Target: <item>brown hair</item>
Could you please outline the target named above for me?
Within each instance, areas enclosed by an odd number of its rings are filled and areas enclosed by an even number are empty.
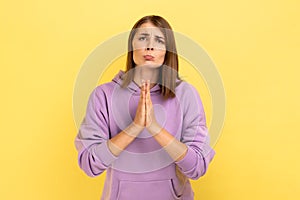
[[[164,35],[166,43],[166,50],[167,50],[165,55],[164,62],[159,70],[158,84],[161,89],[161,95],[166,99],[170,97],[173,98],[175,97],[175,89],[178,84],[182,81],[178,74],[178,59],[176,46],[175,42],[175,38],[171,27],[169,23],[165,19],[160,16],[154,15],[149,15],[143,17],[134,24],[130,33],[128,41],[128,49],[125,74],[123,78],[123,82],[122,87],[126,87],[133,79],[134,72],[135,64],[133,58],[133,52],[132,41],[135,35],[137,30],[143,23],[150,22],[161,30]],[[179,81],[180,79],[179,83],[176,83],[176,77]]]
[[[165,19],[160,16],[154,15],[149,15],[142,18],[135,23],[130,33],[128,41],[128,48],[126,68],[125,75],[123,78],[123,82],[122,87],[126,87],[133,79],[134,72],[133,68],[135,68],[135,64],[133,58],[133,52],[132,41],[135,35],[136,31],[143,23],[150,22],[161,30],[164,35],[166,43],[166,53],[165,57],[164,62],[160,68],[159,77],[158,83],[161,89],[161,95],[166,99],[170,97],[173,98],[176,96],[175,91],[176,86],[182,81],[178,74],[178,58],[174,35],[171,27],[169,23]],[[182,185],[185,185],[187,178],[180,170],[176,164],[175,168],[176,176],[178,177],[179,181]],[[176,77],[180,81],[176,84]]]

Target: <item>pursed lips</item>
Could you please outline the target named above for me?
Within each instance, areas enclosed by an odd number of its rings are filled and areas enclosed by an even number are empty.
[[[150,55],[146,55],[143,57],[147,60],[154,60],[154,56]]]

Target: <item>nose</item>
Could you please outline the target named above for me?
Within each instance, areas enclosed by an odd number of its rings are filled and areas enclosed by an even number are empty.
[[[154,50],[154,49],[153,46],[154,48],[153,44],[154,42],[152,36],[147,43],[146,48],[146,50]]]

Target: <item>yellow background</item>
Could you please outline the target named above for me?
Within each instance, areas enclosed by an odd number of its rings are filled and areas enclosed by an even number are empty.
[[[29,1],[2,1],[0,8],[1,45],[0,74],[1,101],[0,190],[0,199],[52,200],[57,199],[100,199],[105,174],[95,178],[87,177],[77,166],[77,154],[73,142],[77,132],[73,117],[72,102],[74,84],[81,65],[91,51],[102,42],[121,32],[129,30],[138,19],[145,15],[156,14],[165,17],[175,30],[190,37],[205,49],[214,61],[221,75],[226,92],[226,117],[222,134],[215,147],[216,155],[206,175],[192,184],[197,199],[233,200],[248,199],[300,199],[299,122],[299,78],[300,26],[299,1],[258,0],[198,1],[102,1]],[[197,87],[203,98],[208,118],[212,117],[208,93],[200,83]],[[181,58],[181,72],[192,81],[192,68]],[[114,70],[123,67],[121,58],[112,64]],[[114,76],[113,69],[106,75]]]

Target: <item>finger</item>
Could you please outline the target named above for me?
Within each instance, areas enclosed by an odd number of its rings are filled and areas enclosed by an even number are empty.
[[[145,96],[146,92],[146,83],[145,80],[142,84],[142,85],[141,89],[142,87],[141,92],[141,97],[145,99],[146,99],[146,94]]]
[[[145,100],[146,98],[146,104],[145,102],[146,106],[146,110],[147,118],[146,117],[147,121],[146,124],[151,124],[151,120],[150,117],[151,119],[150,115],[151,111],[150,100],[150,85],[149,87],[150,83],[149,85],[150,81],[148,80],[147,79],[146,86],[146,96]]]
[[[150,80],[147,80],[147,98],[146,96],[147,100],[147,103],[150,103],[151,102],[150,93]]]
[[[145,92],[146,96],[144,97],[147,97],[147,94],[148,90],[147,92],[148,88],[147,85],[147,81],[145,81]]]
[[[141,97],[142,98],[143,106],[145,103],[145,83],[142,83]]]
[[[143,88],[144,86],[143,94],[143,106],[144,114],[145,126],[147,122],[147,112],[146,97],[146,88],[145,90],[146,86],[146,83],[144,83],[144,84]]]
[[[140,103],[142,101],[143,95],[143,81],[142,79],[142,83],[140,91]]]
[[[145,90],[144,93],[145,91],[144,96],[145,102],[145,106],[147,106],[148,102],[148,88],[147,90],[148,86],[147,88],[147,82],[145,82],[144,88],[145,86]]]
[[[144,112],[144,106],[145,102],[144,93],[141,89],[140,96],[140,98],[138,106],[139,106],[141,111]]]
[[[146,84],[147,82],[147,89],[149,92],[150,88],[150,80],[147,80]]]
[[[144,92],[145,96],[144,96],[146,100],[147,96],[147,82],[145,80],[145,84],[144,82],[145,85],[144,86],[145,94]]]
[[[142,79],[141,92],[145,89],[144,85],[145,83],[146,82]]]
[[[148,102],[147,101],[147,96],[146,93],[147,95],[147,91],[146,87],[147,89],[146,85],[146,81],[143,86],[143,95],[144,103]]]

